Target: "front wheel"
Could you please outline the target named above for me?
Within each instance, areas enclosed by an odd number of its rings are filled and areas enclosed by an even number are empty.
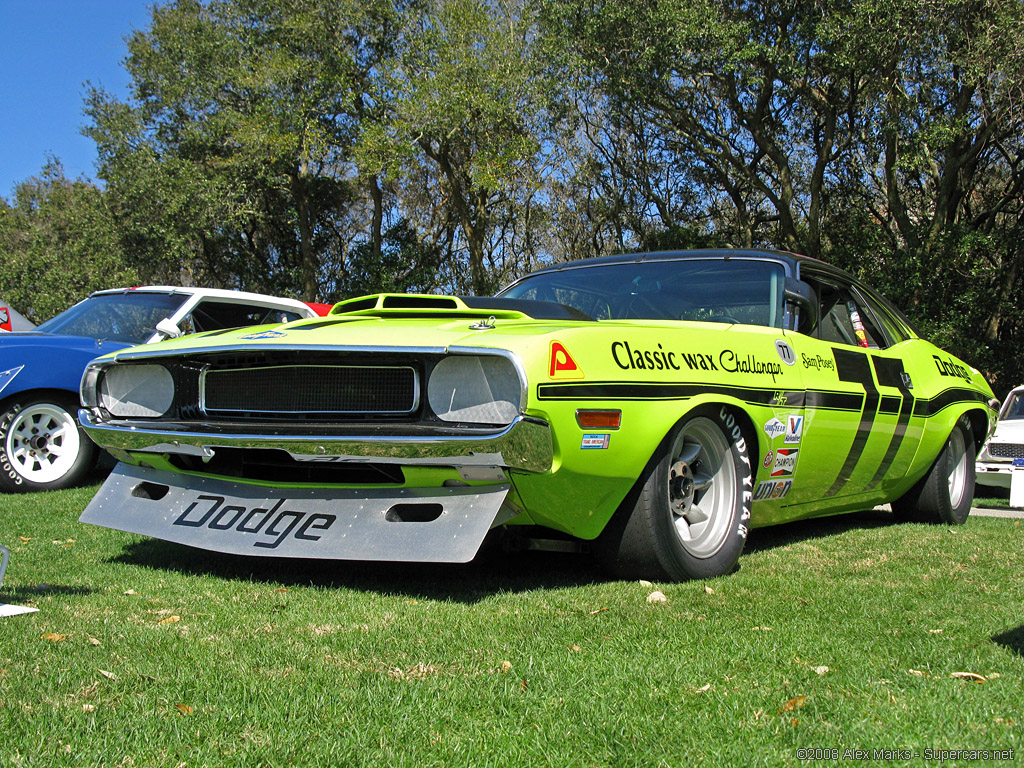
[[[95,463],[96,447],[80,428],[73,414],[75,409],[69,402],[57,397],[45,397],[10,403],[0,417],[0,488],[9,491],[29,491],[50,490],[68,487],[80,481]]]
[[[598,541],[596,551],[605,564],[618,576],[674,580],[719,577],[733,570],[745,544],[752,496],[752,473],[746,440],[731,408],[723,407],[697,409],[677,426],[655,454],[644,478],[626,500]]]
[[[962,416],[955,425],[941,452],[926,475],[906,494],[891,505],[895,514],[902,520],[953,525],[963,524],[967,519],[971,509],[975,486],[975,446],[969,422],[966,416]]]

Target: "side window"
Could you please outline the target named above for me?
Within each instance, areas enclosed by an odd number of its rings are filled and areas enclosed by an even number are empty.
[[[179,324],[185,333],[202,332],[255,325],[289,322],[300,318],[298,313],[288,310],[253,305],[214,301],[204,301],[197,305],[190,315]]]
[[[891,345],[891,338],[878,324],[876,311],[866,303],[860,294],[847,285],[840,285],[830,280],[820,279],[810,276],[804,276],[805,280],[813,285],[821,302],[817,326],[808,333],[824,341],[866,348],[882,349]]]

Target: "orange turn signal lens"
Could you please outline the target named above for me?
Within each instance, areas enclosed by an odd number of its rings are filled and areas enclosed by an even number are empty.
[[[621,422],[621,410],[617,409],[577,409],[576,414],[576,419],[579,426],[585,429],[619,429]]]

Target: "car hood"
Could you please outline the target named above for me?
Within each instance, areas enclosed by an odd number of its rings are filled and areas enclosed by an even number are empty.
[[[91,352],[95,357],[129,346],[123,343],[76,336],[69,336],[36,332],[13,332],[0,334],[0,360],[5,360],[11,355],[32,348],[43,352],[47,351],[70,350],[85,352]]]
[[[991,441],[1000,442],[1005,442],[1024,443],[1024,420],[1016,420],[1003,420],[998,422],[996,429],[991,438]]]
[[[544,335],[566,329],[594,325],[596,321],[559,305],[496,299],[463,299],[458,297],[382,294],[338,303],[328,316],[286,324],[220,331],[183,337],[127,351],[128,355],[158,356],[251,346],[255,348],[348,347],[365,349],[394,348],[443,350],[449,347],[482,347],[521,348],[535,345]],[[422,306],[431,302],[439,306]]]

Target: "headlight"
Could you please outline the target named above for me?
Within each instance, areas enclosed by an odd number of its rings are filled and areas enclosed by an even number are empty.
[[[87,408],[95,407],[99,405],[99,400],[98,385],[100,374],[104,366],[101,364],[94,363],[87,366],[84,372],[80,385],[80,400],[82,405]]]
[[[444,421],[495,424],[510,424],[519,413],[522,396],[522,384],[515,365],[507,358],[495,355],[454,355],[445,358],[434,367],[428,383],[428,402],[435,414]]]
[[[99,384],[99,404],[116,417],[158,417],[167,412],[173,403],[174,393],[174,385],[172,377],[167,369],[159,365],[128,365],[112,365],[105,369]],[[85,388],[85,377],[83,377],[83,393]]]

